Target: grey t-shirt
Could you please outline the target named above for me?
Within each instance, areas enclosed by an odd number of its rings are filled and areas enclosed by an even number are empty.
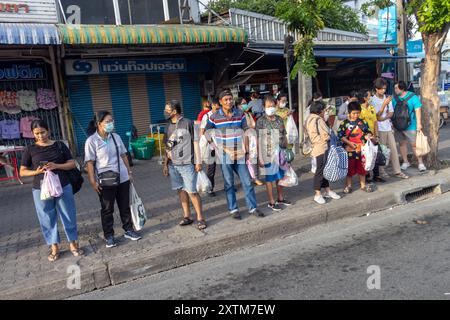
[[[96,132],[87,139],[85,145],[85,162],[90,161],[94,161],[96,170],[98,174],[108,171],[118,172],[118,160],[116,148],[112,136],[113,134],[117,145],[119,153],[120,169],[120,182],[122,183],[128,181],[129,179],[128,171],[121,157],[128,152],[127,151],[122,140],[118,134],[113,133],[108,135],[108,138],[105,140]]]
[[[166,126],[165,133],[163,141],[166,147],[166,152],[172,165],[185,165],[194,164],[194,140],[199,140],[194,129],[194,123],[186,118],[182,117],[175,123],[169,122]]]

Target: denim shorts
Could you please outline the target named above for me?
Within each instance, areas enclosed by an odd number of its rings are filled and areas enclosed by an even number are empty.
[[[197,174],[195,168],[193,164],[187,165],[174,165],[169,164],[169,173],[172,186],[172,190],[178,190],[182,189],[188,193],[197,193],[196,182],[197,184]]]

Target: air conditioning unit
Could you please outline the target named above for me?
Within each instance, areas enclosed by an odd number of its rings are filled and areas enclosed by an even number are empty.
[[[211,96],[215,95],[214,94],[214,80],[205,80],[204,83],[204,93],[202,93],[206,96],[210,95]]]

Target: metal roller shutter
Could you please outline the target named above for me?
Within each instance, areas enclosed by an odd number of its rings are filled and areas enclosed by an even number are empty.
[[[150,118],[152,124],[165,123],[164,114],[164,109],[166,101],[164,90],[164,85],[163,78],[162,74],[147,74],[146,77],[148,97],[149,98]]]
[[[128,82],[131,105],[132,112],[133,124],[137,129],[139,135],[143,135],[149,133],[150,117],[149,100],[146,83],[146,78],[144,74],[129,74],[128,77]]]
[[[183,109],[183,113],[184,113],[184,109],[182,97],[181,87],[179,74],[175,73],[165,73],[167,74],[163,74],[164,88],[164,90],[166,101],[174,100],[178,100],[181,104]]]
[[[87,138],[86,129],[89,123],[93,118],[93,107],[90,87],[87,77],[81,77],[79,78],[72,78],[67,81],[70,106],[72,113],[73,124],[77,148],[78,154],[84,154],[84,145]]]
[[[184,113],[185,117],[195,121],[199,112],[201,111],[201,98],[200,87],[197,74],[190,74],[186,73],[184,74],[180,74],[180,79],[182,92]]]
[[[109,82],[108,76],[89,76],[89,83],[91,90],[93,110],[95,112],[102,111],[106,111],[113,112],[111,98]]]
[[[126,136],[126,132],[131,130],[132,122],[133,124],[131,106],[128,82],[128,75],[119,75],[109,76],[109,82],[110,94],[112,105],[113,114],[115,119],[115,132],[120,135],[125,145],[128,145],[128,137]]]

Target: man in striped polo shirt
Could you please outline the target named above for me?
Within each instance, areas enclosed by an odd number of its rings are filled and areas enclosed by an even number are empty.
[[[228,90],[224,90],[219,95],[219,100],[222,108],[210,117],[206,126],[206,136],[209,142],[212,143],[211,137],[214,136],[217,143],[217,158],[221,164],[221,167],[224,179],[224,186],[229,210],[233,218],[237,219],[241,219],[237,203],[234,182],[234,172],[238,175],[245,193],[246,203],[250,213],[258,217],[264,217],[264,214],[257,209],[256,197],[251,177],[245,162],[247,154],[244,144],[244,132],[247,128],[247,124],[243,113],[239,108],[234,108],[233,97],[232,93]]]

